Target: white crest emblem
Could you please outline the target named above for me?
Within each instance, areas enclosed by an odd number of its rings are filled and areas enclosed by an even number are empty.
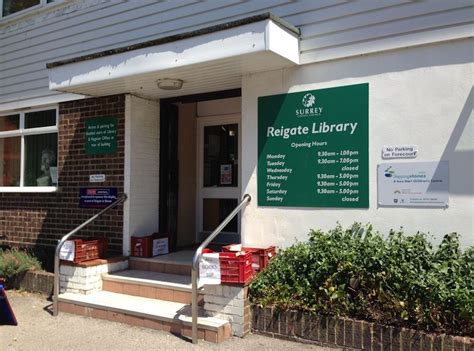
[[[306,108],[312,107],[315,103],[316,101],[315,96],[310,93],[308,93],[304,95],[302,101],[303,106],[308,107]]]

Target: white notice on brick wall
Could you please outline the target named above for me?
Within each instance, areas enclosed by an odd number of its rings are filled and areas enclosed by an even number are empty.
[[[199,265],[199,283],[202,285],[220,285],[221,283],[220,265],[219,258],[219,253],[204,253],[201,258]]]
[[[93,174],[89,175],[89,182],[94,183],[98,183],[105,182],[106,178],[105,174]]]
[[[75,245],[74,241],[70,240],[64,242],[63,246],[61,247],[60,254],[59,256],[61,260],[74,261],[75,255]]]

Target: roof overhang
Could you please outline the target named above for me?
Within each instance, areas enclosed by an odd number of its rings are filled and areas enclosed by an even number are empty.
[[[299,30],[269,13],[174,36],[89,55],[47,64],[50,79],[49,86],[51,90],[94,96],[100,96],[123,93],[130,93],[151,98],[161,98],[237,88],[241,86],[241,78],[243,74],[279,69],[299,64]],[[159,90],[156,81],[164,78],[180,79],[184,81],[182,89],[174,91]]]

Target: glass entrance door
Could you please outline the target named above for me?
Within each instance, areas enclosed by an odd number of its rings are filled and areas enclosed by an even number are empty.
[[[204,117],[198,119],[198,171],[197,222],[197,239],[201,242],[218,226],[237,205],[241,196],[240,185],[240,167],[239,163],[240,153],[240,115]],[[240,218],[237,216],[226,226],[221,234],[216,238],[215,242],[228,243],[240,243]]]

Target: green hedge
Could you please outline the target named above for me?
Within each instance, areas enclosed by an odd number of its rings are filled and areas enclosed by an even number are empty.
[[[323,314],[342,316],[373,321],[385,324],[406,326],[429,331],[446,332],[450,334],[474,335],[474,246],[461,251],[459,243],[459,235],[455,233],[446,235],[437,249],[433,248],[425,234],[406,235],[401,231],[392,231],[386,238],[374,230],[371,225],[363,226],[357,223],[346,230],[339,226],[327,232],[311,230],[308,242],[298,242],[278,254],[270,263],[268,269],[257,275],[250,285],[250,294],[253,302],[262,305],[273,305],[282,309],[299,309]]]

